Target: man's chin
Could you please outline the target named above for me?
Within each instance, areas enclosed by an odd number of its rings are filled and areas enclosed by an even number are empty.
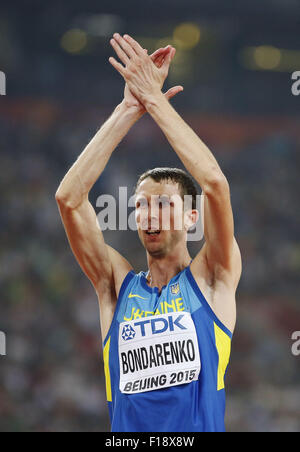
[[[163,251],[159,250],[147,250],[148,255],[154,258],[161,258],[165,256],[165,253]]]
[[[158,243],[144,243],[144,246],[149,255],[153,256],[154,257],[164,256],[166,253],[165,247]]]
[[[159,237],[151,239],[146,237],[139,233],[140,239],[145,249],[148,253],[150,255],[154,257],[158,257],[165,256],[167,253],[167,248],[166,238],[162,236],[159,239]]]

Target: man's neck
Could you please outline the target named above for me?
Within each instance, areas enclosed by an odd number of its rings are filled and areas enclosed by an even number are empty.
[[[167,285],[171,278],[172,278],[190,264],[191,258],[187,249],[185,249],[183,253],[178,256],[177,252],[176,255],[169,254],[163,257],[157,258],[147,254],[148,266],[149,270],[147,276],[149,286],[154,287],[158,287],[160,291],[163,286]]]

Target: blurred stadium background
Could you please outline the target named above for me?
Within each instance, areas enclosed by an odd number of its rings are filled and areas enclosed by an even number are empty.
[[[129,33],[151,52],[162,45],[173,44],[178,50],[164,89],[181,83],[185,90],[170,102],[213,151],[230,182],[236,234],[243,257],[243,273],[237,294],[238,317],[227,378],[227,404],[226,423],[228,431],[300,431],[300,358],[291,354],[292,333],[300,329],[299,287],[300,255],[299,229],[300,225],[299,192],[300,143],[299,110],[300,98],[291,94],[291,73],[300,69],[300,2],[296,0],[245,0],[241,2],[212,0],[92,1],[54,1],[50,2],[26,1],[0,2],[0,69],[7,77],[6,96],[0,96],[0,199],[0,283],[1,287],[0,328],[7,336],[7,356],[0,356],[0,431],[106,431],[110,429],[106,402],[97,298],[92,287],[73,257],[64,232],[54,198],[59,182],[87,143],[123,97],[123,81],[107,60],[113,53],[109,40],[114,32]],[[139,173],[153,166],[183,166],[156,125],[146,114],[133,128],[115,152],[103,175],[94,186],[90,198],[97,212],[96,199],[102,193],[117,195],[119,186],[127,186],[129,195]],[[137,272],[146,268],[144,251],[135,232],[106,231],[106,240],[133,263]],[[190,242],[191,254],[195,253],[202,244]]]

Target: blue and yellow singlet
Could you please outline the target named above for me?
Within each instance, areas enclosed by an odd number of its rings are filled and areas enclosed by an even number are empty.
[[[112,323],[104,342],[104,365],[106,384],[106,390],[112,432],[201,432],[224,431],[225,399],[224,378],[229,359],[232,334],[218,319],[210,307],[199,288],[188,266],[169,281],[159,294],[158,288],[148,287],[145,271],[135,274],[133,270],[129,272],[122,283]]]

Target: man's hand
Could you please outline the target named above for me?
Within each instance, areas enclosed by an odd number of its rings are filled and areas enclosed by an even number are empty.
[[[176,50],[170,46],[171,48],[162,60],[158,58],[158,65],[155,57],[161,57],[161,48],[150,56],[145,51],[134,39],[126,35],[122,38],[119,34],[115,33],[113,38],[110,42],[116,53],[125,66],[125,68],[112,57],[108,60],[123,77],[131,94],[138,100],[141,105],[155,94],[160,93],[165,80],[168,74],[170,64]],[[177,86],[170,89],[165,95],[169,99],[179,92],[183,90],[183,86]]]
[[[157,68],[161,68],[165,60],[169,53],[171,53],[171,62],[175,55],[176,49],[169,45],[164,48],[157,49],[150,57],[153,62]],[[126,82],[124,92],[124,102],[128,108],[134,107],[141,116],[147,111],[144,106],[131,92],[127,83]],[[168,100],[175,96],[177,93],[183,90],[183,86],[175,86],[168,90],[165,94],[165,96]],[[147,49],[143,50],[147,53]]]

